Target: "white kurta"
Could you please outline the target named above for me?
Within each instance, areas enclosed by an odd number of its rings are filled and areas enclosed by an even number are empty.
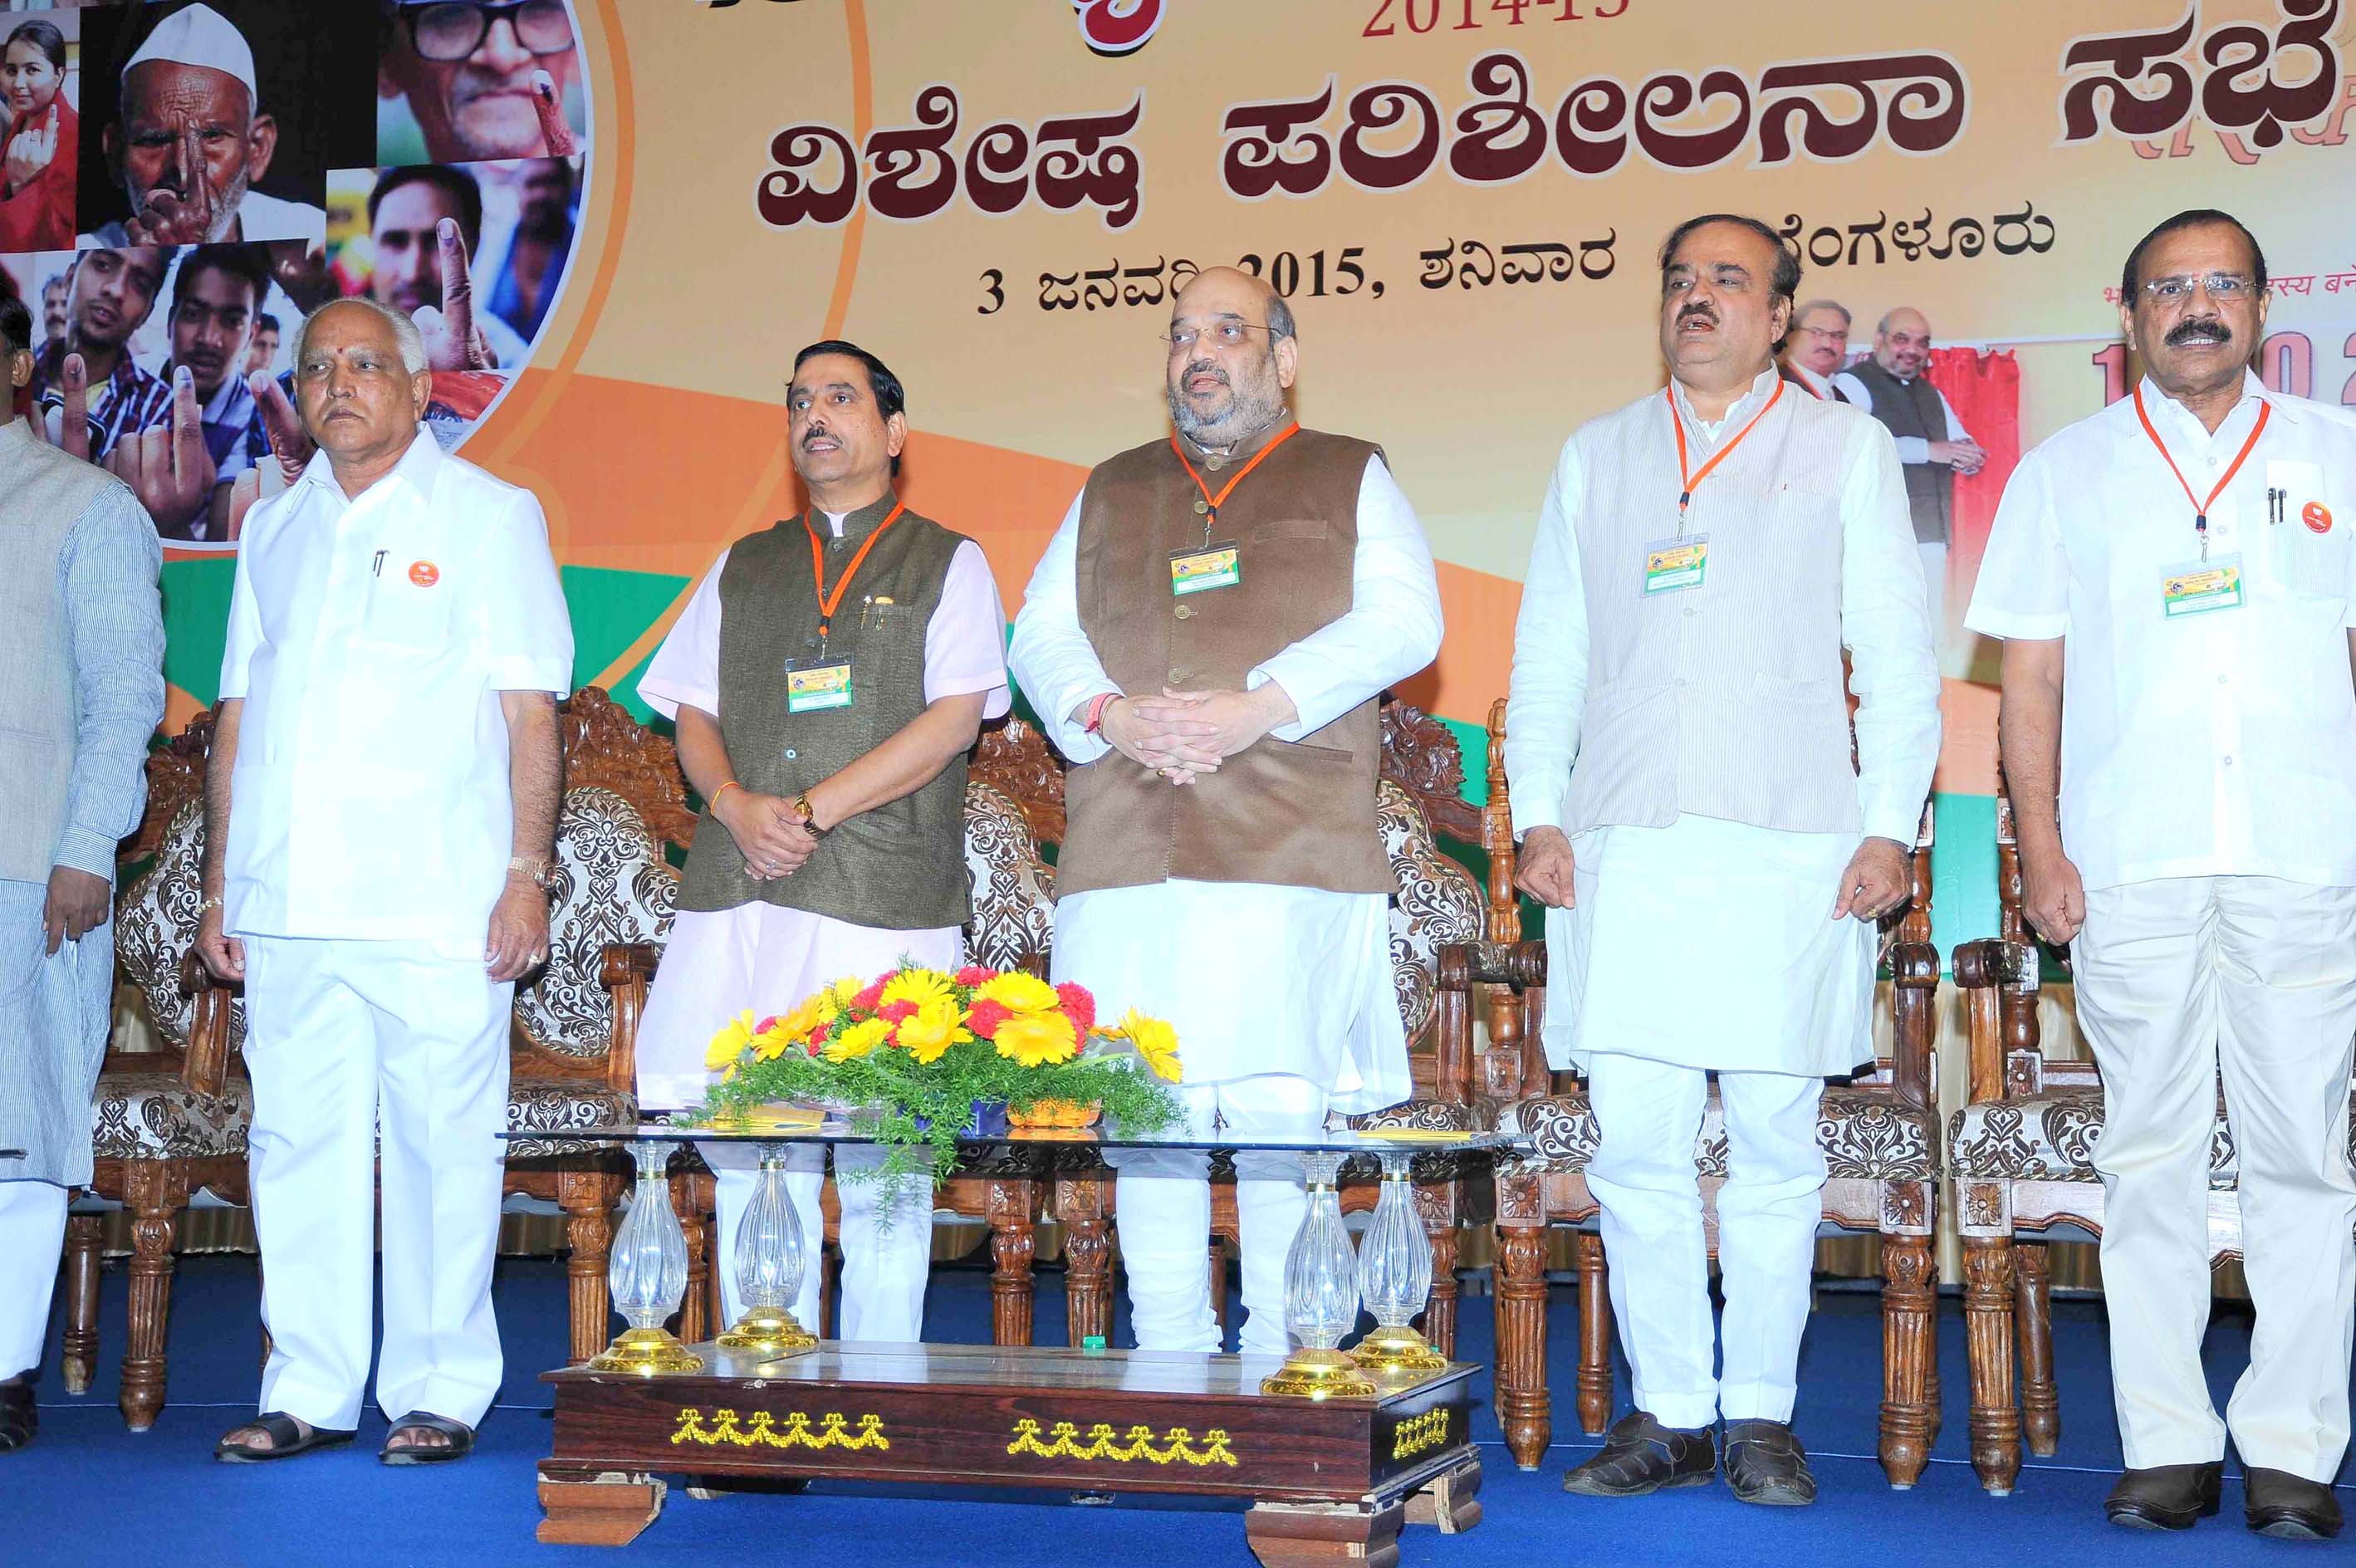
[[[1407,1097],[1410,1088],[1405,1043],[1388,963],[1387,902],[1382,896],[1254,884],[1178,881],[1083,893],[1058,901],[1055,974],[1087,984],[1108,1010],[1135,1006],[1174,1023],[1188,1084],[1215,1084],[1266,1073],[1298,1076],[1324,1089],[1336,1111],[1376,1111]],[[1441,617],[1431,554],[1410,506],[1383,463],[1370,459],[1359,490],[1351,611],[1254,667],[1248,686],[1276,681],[1293,703],[1298,718],[1270,735],[1297,741],[1429,664],[1440,642]],[[1019,682],[1059,750],[1075,763],[1093,762],[1109,748],[1072,719],[1072,711],[1098,693],[1118,691],[1078,620],[1075,559],[1082,499],[1076,498],[1031,579],[1014,629],[1011,660]],[[1171,962],[1171,942],[1182,931],[1189,963],[1183,971]]]

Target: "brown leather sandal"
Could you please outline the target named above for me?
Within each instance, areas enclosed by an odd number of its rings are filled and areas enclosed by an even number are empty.
[[[213,1456],[220,1462],[234,1464],[257,1463],[293,1457],[307,1452],[350,1444],[355,1431],[312,1427],[306,1433],[295,1419],[282,1412],[269,1412],[237,1425],[217,1444]],[[238,1433],[257,1429],[270,1439],[270,1446],[262,1447],[230,1441]]]
[[[475,1445],[476,1436],[474,1429],[452,1419],[425,1412],[413,1412],[394,1424],[380,1455],[380,1462],[389,1465],[418,1465],[453,1462],[469,1455]],[[438,1433],[448,1438],[447,1444],[432,1445],[411,1444],[394,1447],[392,1439],[406,1434],[413,1434],[420,1432]]]

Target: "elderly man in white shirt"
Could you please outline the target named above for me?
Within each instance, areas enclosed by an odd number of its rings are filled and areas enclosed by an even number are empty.
[[[1411,1084],[1387,949],[1389,874],[1375,818],[1381,691],[1430,663],[1443,628],[1429,545],[1376,446],[1299,427],[1286,409],[1301,351],[1290,307],[1258,279],[1222,267],[1202,273],[1173,303],[1165,378],[1174,431],[1097,467],[1030,579],[1010,650],[1016,680],[1071,762],[1067,834],[1059,857],[1055,978],[1083,983],[1111,1010],[1135,1007],[1175,1024],[1194,1131],[1314,1137],[1333,1112],[1375,1111],[1408,1097]],[[1214,1352],[1221,1348],[1203,1260],[1211,1203],[1203,1156],[1159,1154],[1121,1159],[1116,1197],[1137,1342],[1144,1349]],[[1283,1262],[1306,1206],[1297,1160],[1244,1158],[1237,1187],[1245,1351],[1284,1354]]]
[[[2344,410],[2265,391],[2246,366],[2265,330],[2267,273],[2257,242],[2228,214],[2199,209],[2174,216],[2138,243],[2124,268],[2121,324],[2149,373],[2130,396],[2058,434],[2024,458],[2004,494],[1965,625],[2004,640],[2000,741],[2018,834],[2026,918],[2042,939],[2073,945],[2077,1013],[2103,1076],[2106,1114],[2094,1162],[2105,1184],[2102,1248],[2116,1410],[2128,1469],[2104,1505],[2115,1523],[2182,1529],[2219,1507],[2222,1453],[2229,1432],[2244,1465],[2249,1527],[2296,1539],[2336,1534],[2342,1515],[2329,1490],[2350,1438],[2350,1325],[2356,1309],[2356,1188],[2347,1149],[2356,989],[2356,424]],[[2209,1304],[2208,1160],[2220,1073],[2238,1154],[2244,1267],[2257,1321],[2248,1365],[2222,1422],[2211,1402],[2200,1356]]]
[[[1552,1063],[1585,1071],[1602,1140],[1590,1167],[1637,1407],[1565,1487],[1588,1495],[1629,1496],[1710,1479],[1714,1418],[1725,1417],[1727,1478],[1745,1502],[1809,1503],[1815,1486],[1790,1425],[1825,1168],[1815,1134],[1821,1082],[1869,1059],[1874,921],[1905,900],[1912,845],[1937,755],[1939,686],[1897,457],[1887,432],[1847,405],[1809,398],[1779,378],[1772,352],[1786,329],[1800,267],[1768,226],[1715,214],[1681,224],[1663,245],[1660,336],[1671,385],[1580,427],[1564,446],[1540,519],[1516,632],[1505,750],[1526,890],[1547,904],[1551,988],[1543,1039]],[[1722,1375],[1713,1378],[1713,1326],[1694,1148],[1715,1071],[1731,1147],[1729,1177],[1718,1198],[1725,1299]],[[1851,652],[1856,766],[1840,661]]]
[[[385,1322],[376,1395],[392,1427],[381,1456],[393,1464],[462,1458],[501,1380],[502,1359],[491,1303],[514,982],[543,958],[562,759],[553,703],[569,687],[573,638],[537,500],[443,451],[421,422],[432,389],[423,344],[409,318],[370,301],[348,300],[313,312],[294,339],[296,403],[319,451],[292,489],[253,509],[239,555],[208,780],[208,836],[198,951],[217,975],[245,981],[253,1111],[250,1163],[273,1349],[262,1377],[260,1417],[227,1434],[215,1452],[226,1461],[275,1460],[352,1438],[369,1365],[377,1197],[380,1190]]]

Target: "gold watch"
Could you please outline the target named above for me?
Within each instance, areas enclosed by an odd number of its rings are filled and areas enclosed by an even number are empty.
[[[792,801],[792,805],[798,815],[806,831],[815,839],[823,838],[829,830],[821,827],[816,822],[814,809],[808,790],[804,789],[797,793]]]
[[[543,857],[516,856],[511,858],[508,865],[509,873],[524,872],[544,894],[553,894],[558,886],[555,866],[552,861]]]

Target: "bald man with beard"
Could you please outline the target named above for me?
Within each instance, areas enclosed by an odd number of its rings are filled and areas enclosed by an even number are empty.
[[[1945,632],[1945,586],[1956,475],[1976,475],[1987,456],[1944,396],[1931,384],[1926,374],[1933,344],[1931,327],[1922,311],[1901,306],[1888,312],[1877,326],[1872,357],[1832,379],[1837,395],[1865,410],[1890,430],[1897,445],[1929,596],[1928,605],[1934,639]]]
[[[1165,388],[1173,429],[1094,468],[1036,568],[1013,631],[1011,665],[1066,758],[1068,827],[1059,857],[1054,978],[1087,984],[1106,1006],[1170,1018],[1182,1043],[1188,1123],[1198,1137],[1219,1126],[1238,1138],[1316,1137],[1332,1113],[1378,1110],[1409,1095],[1406,1046],[1388,966],[1387,907],[1392,881],[1376,822],[1380,693],[1431,661],[1443,630],[1431,555],[1411,510],[1373,443],[1301,429],[1286,407],[1302,352],[1290,307],[1258,278],[1222,267],[1199,274],[1176,298],[1168,330]],[[1199,1353],[1222,1348],[1203,1261],[1211,1203],[1203,1155],[1159,1151],[1117,1156],[1119,1226],[1139,1347]],[[1282,1279],[1286,1253],[1306,1208],[1297,1159],[1244,1156],[1237,1163],[1246,1352],[1285,1354]]]

